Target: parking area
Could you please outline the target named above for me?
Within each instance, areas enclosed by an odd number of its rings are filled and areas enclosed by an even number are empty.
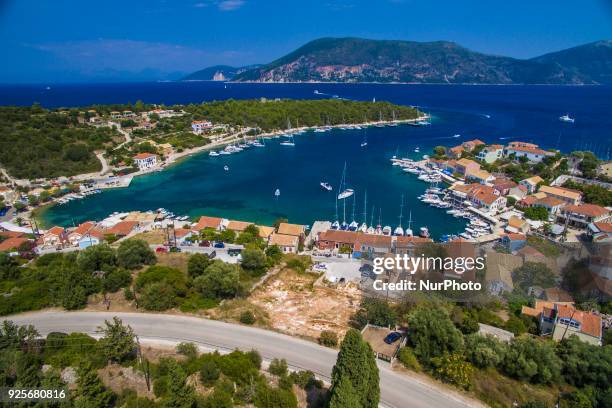
[[[313,269],[318,272],[324,272],[327,280],[333,283],[352,282],[357,283],[361,281],[362,275],[362,261],[351,259],[339,259],[331,258],[329,259],[321,260],[317,259]]]

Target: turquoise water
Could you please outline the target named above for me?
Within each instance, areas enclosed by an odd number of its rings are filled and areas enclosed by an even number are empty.
[[[123,103],[140,99],[150,103],[185,103],[228,98],[328,98],[332,95],[354,100],[387,100],[395,103],[418,106],[437,117],[432,126],[420,128],[406,126],[367,129],[368,146],[364,149],[359,146],[365,134],[359,130],[304,134],[295,138],[296,147],[279,146],[279,139],[271,140],[266,148],[255,148],[230,156],[210,157],[205,153],[188,159],[162,172],[136,178],[128,189],[117,189],[49,209],[43,217],[47,224],[70,225],[89,219],[100,220],[115,211],[152,210],[163,207],[182,215],[210,215],[270,224],[279,217],[288,217],[292,222],[309,224],[316,220],[331,220],[335,218],[334,193],[327,193],[318,186],[321,181],[328,181],[337,189],[344,163],[348,165],[347,178],[349,186],[356,190],[356,219],[362,221],[364,191],[368,192],[368,220],[373,204],[376,209],[375,224],[381,208],[383,224],[397,226],[401,194],[406,196],[404,216],[412,210],[413,229],[426,225],[436,237],[444,233],[455,233],[463,230],[463,222],[448,215],[442,210],[425,205],[416,199],[426,188],[424,183],[390,165],[389,159],[398,148],[401,157],[426,155],[436,145],[452,146],[476,138],[491,143],[505,144],[512,140],[521,140],[564,151],[592,150],[602,159],[612,159],[612,87],[532,86],[459,86],[425,85],[325,84],[227,84],[208,82],[182,83],[161,83],[56,85],[50,90],[35,86],[0,86],[0,104],[29,104],[38,100],[44,107],[75,106],[97,103]],[[562,124],[557,118],[566,113],[577,119],[575,124]],[[347,220],[351,221],[352,199],[347,201]],[[276,201],[274,192],[278,188],[282,192]],[[421,149],[420,155],[413,152],[417,144]],[[222,169],[226,163],[231,168],[228,173]]]
[[[207,153],[198,154],[163,171],[135,178],[129,188],[109,190],[103,193],[50,209],[44,216],[47,224],[70,225],[89,219],[99,220],[114,211],[151,210],[163,207],[177,214],[194,216],[207,215],[271,224],[279,217],[288,218],[291,222],[309,224],[316,220],[335,220],[335,200],[344,162],[347,162],[347,185],[356,191],[354,196],[341,202],[338,210],[340,220],[346,215],[347,222],[351,222],[355,200],[355,217],[359,222],[363,221],[364,195],[367,189],[367,214],[369,224],[373,205],[375,209],[375,224],[381,213],[383,223],[395,227],[399,221],[401,194],[405,195],[404,222],[405,227],[408,214],[412,212],[413,228],[427,225],[435,236],[461,230],[463,223],[440,210],[426,205],[415,199],[427,188],[425,183],[391,165],[389,159],[398,148],[401,156],[418,158],[431,147],[431,128],[418,128],[405,126],[361,130],[335,130],[325,133],[310,132],[295,137],[296,147],[281,146],[280,139],[267,139],[265,148],[254,147],[230,156],[209,157]],[[318,185],[322,181],[330,182],[334,187],[334,192],[326,192]],[[367,131],[368,144],[365,148],[360,145]],[[413,153],[416,146],[421,148],[421,155]],[[275,199],[274,192],[278,187],[281,194]],[[230,167],[229,171],[223,170],[224,164]]]

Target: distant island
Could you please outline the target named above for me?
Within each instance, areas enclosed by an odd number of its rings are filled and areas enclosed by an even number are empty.
[[[183,80],[218,80],[242,82],[372,82],[395,83],[494,84],[612,84],[612,40],[599,41],[525,60],[502,56],[489,55],[473,51],[455,43],[446,41],[422,42],[387,40],[373,40],[357,38],[322,38],[310,42],[294,51],[268,64],[238,68],[223,66],[210,67],[187,76]]]

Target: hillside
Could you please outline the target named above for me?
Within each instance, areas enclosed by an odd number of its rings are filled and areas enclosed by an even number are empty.
[[[396,82],[419,83],[466,83],[489,84],[584,84],[609,83],[609,77],[611,60],[606,52],[600,52],[600,48],[609,51],[609,47],[588,45],[529,60],[524,60],[501,56],[488,55],[472,51],[455,43],[443,41],[425,42],[374,40],[355,38],[322,38],[308,43],[294,51],[268,64],[239,73],[234,77],[233,81],[288,82],[325,81],[334,82]],[[580,64],[566,64],[574,60],[582,60]],[[574,58],[574,53],[580,54]]]
[[[557,52],[547,54],[533,59],[533,61],[544,63],[554,63],[587,76],[595,82],[602,84],[612,84],[612,40],[605,40],[579,46]]]
[[[217,80],[219,81],[230,80],[238,74],[257,67],[260,65],[251,65],[243,67],[234,67],[226,65],[217,65],[208,67],[190,74],[181,79],[185,81],[208,80]]]

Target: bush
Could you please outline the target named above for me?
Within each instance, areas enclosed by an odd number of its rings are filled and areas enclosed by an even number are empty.
[[[117,251],[117,262],[119,265],[128,269],[135,269],[145,265],[153,265],[156,261],[155,253],[151,249],[145,241],[136,239],[129,239],[121,243]]]
[[[286,376],[288,372],[288,367],[287,363],[285,359],[281,359],[281,360],[274,358],[271,362],[268,371],[272,374],[280,377],[282,376]]]
[[[319,338],[319,344],[329,347],[333,347],[337,346],[338,342],[338,337],[336,332],[329,330],[323,330]]]
[[[446,354],[440,357],[435,357],[430,360],[434,368],[434,374],[443,381],[453,384],[465,389],[469,389],[471,385],[474,369],[472,365],[464,360],[460,354]]]
[[[246,247],[241,253],[242,258],[241,265],[244,269],[252,273],[258,274],[263,272],[267,264],[266,256],[262,250],[258,248]]]
[[[240,276],[236,265],[228,264],[217,260],[207,267],[205,273],[193,280],[193,288],[206,298],[229,298],[234,297],[242,292],[242,286],[240,282]]]
[[[556,381],[560,378],[561,362],[555,353],[554,346],[552,342],[542,340],[529,337],[521,337],[513,339],[504,359],[503,366],[503,370],[509,375],[520,380],[535,383],[548,384]]]
[[[421,366],[418,361],[412,349],[408,347],[402,347],[399,352],[398,358],[401,363],[407,368],[416,371],[421,371]]]
[[[207,386],[211,386],[219,379],[221,372],[216,362],[212,359],[205,359],[201,367],[200,372],[200,378],[203,384]]]
[[[415,354],[421,362],[428,364],[431,358],[440,357],[446,354],[451,354],[459,352],[463,346],[463,339],[460,331],[455,327],[450,319],[446,310],[439,308],[419,308],[409,316],[408,323],[408,342],[413,348]]]
[[[147,285],[142,291],[139,300],[139,302],[145,309],[155,311],[164,311],[174,307],[178,304],[176,292],[173,287],[165,282],[156,282]]]
[[[252,325],[256,322],[256,318],[252,311],[248,310],[241,312],[239,319],[240,322],[247,325]]]
[[[483,336],[477,333],[475,333],[465,337],[465,344],[466,358],[479,368],[498,367],[503,362],[507,349],[507,345],[501,342],[494,337],[487,335],[488,336]]]
[[[128,286],[131,282],[132,278],[130,272],[124,269],[116,269],[112,271],[105,274],[102,284],[104,291],[111,293],[113,293],[124,287]]]
[[[317,379],[312,371],[296,371],[298,372],[293,372],[289,374],[289,376],[294,384],[295,384],[301,388],[307,390],[314,388],[318,388],[319,389],[323,388],[323,382]]]
[[[395,312],[386,300],[375,298],[364,298],[362,301],[360,310],[352,317],[352,325],[357,328],[361,329],[368,323],[379,326],[386,327],[395,325],[396,319],[397,317]]]
[[[199,254],[197,253],[190,256],[188,262],[188,275],[193,278],[195,278],[203,274],[205,270],[212,262],[208,256],[204,254]]]
[[[187,342],[180,342],[176,347],[176,349],[177,353],[185,356],[191,359],[196,358],[198,354],[198,350],[197,346],[193,343]]]
[[[179,296],[184,296],[187,290],[185,275],[179,270],[174,268],[163,266],[151,266],[146,271],[139,273],[135,281],[135,289],[140,290],[151,283],[167,283]]]

